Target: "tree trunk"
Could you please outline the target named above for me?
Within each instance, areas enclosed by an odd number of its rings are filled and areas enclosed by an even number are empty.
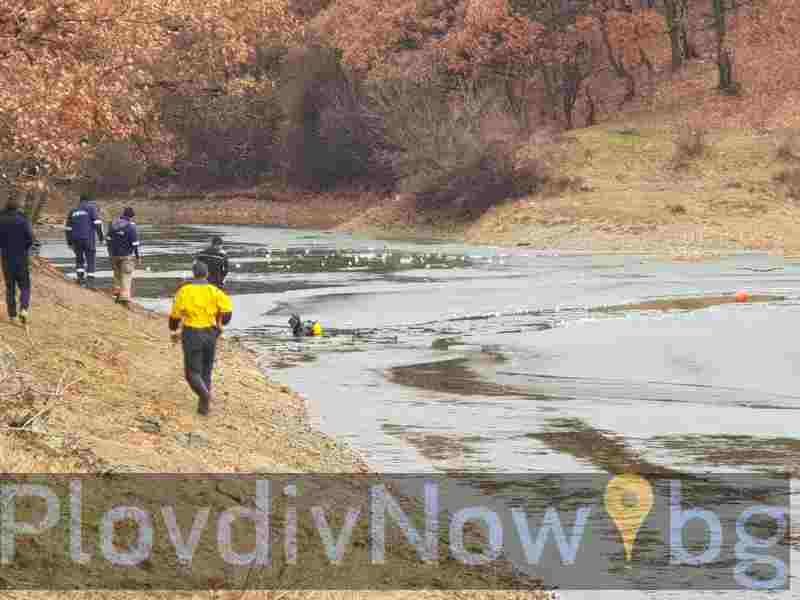
[[[49,197],[47,184],[40,180],[31,184],[25,191],[23,206],[23,211],[32,224],[36,224],[39,220],[46,206]]]
[[[39,222],[46,208],[50,195],[50,186],[45,183],[41,190],[38,191],[38,199],[31,216],[32,223],[35,224]]]
[[[543,65],[543,78],[545,86],[545,92],[548,99],[547,105],[551,107],[550,112],[550,116],[554,121],[558,120],[557,110],[558,96],[556,89],[556,84],[554,80],[553,68],[547,65]]]
[[[640,55],[640,59],[646,67],[648,72],[648,75],[651,79],[655,73],[655,69],[653,64],[645,52],[643,48],[639,48]]]
[[[621,103],[623,105],[636,97],[636,83],[634,77],[626,68],[622,60],[615,55],[610,39],[605,11],[600,10],[598,14],[602,37],[605,46],[608,54],[609,61],[614,71],[618,78],[625,80],[626,84],[626,93]]]
[[[667,22],[667,31],[670,38],[672,65],[672,70],[677,72],[687,60],[700,57],[689,36],[689,7],[688,0],[664,0],[665,18]]]
[[[689,0],[678,0],[680,32],[681,44],[684,60],[690,60],[700,58],[699,54],[689,35]]]
[[[722,92],[732,95],[736,95],[739,90],[739,85],[734,78],[733,69],[733,63],[730,51],[726,48],[721,50],[718,58],[719,88]]]
[[[36,201],[36,192],[30,189],[26,189],[24,193],[24,199],[22,205],[22,211],[29,220],[32,220],[33,213],[35,209]]]
[[[667,31],[670,39],[671,53],[671,67],[673,71],[679,70],[683,63],[684,56],[681,41],[681,30],[678,15],[677,0],[664,0],[665,17],[667,25]]]
[[[566,126],[566,130],[570,130],[574,127],[573,120],[574,107],[577,99],[577,94],[580,86],[580,82],[570,81],[565,83],[562,98],[563,108]]]
[[[727,0],[712,0],[713,15],[714,21],[714,29],[716,36],[716,47],[718,74],[719,78],[718,83],[718,89],[724,93],[732,95],[738,94],[739,86],[735,79],[733,71],[733,62],[730,51],[725,44],[727,29]]]
[[[596,105],[594,100],[591,94],[589,87],[586,87],[585,92],[586,99],[588,110],[586,122],[587,128],[596,124]]]
[[[517,123],[526,135],[530,133],[531,129],[530,114],[527,98],[527,81],[521,78],[518,81],[509,70],[508,74],[503,77],[504,92],[506,97],[506,101]],[[521,85],[522,89],[517,91],[516,84]]]

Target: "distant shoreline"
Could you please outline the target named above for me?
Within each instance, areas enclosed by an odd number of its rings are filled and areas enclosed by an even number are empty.
[[[527,249],[531,251],[576,254],[648,255],[658,259],[681,261],[711,260],[742,252],[774,253],[776,249],[767,244],[755,248],[749,243],[739,243],[697,224],[685,226],[637,226],[621,224],[599,228],[590,223],[578,221],[527,226],[523,233],[514,219],[514,203],[491,210],[479,220],[469,223],[447,220],[446,216],[419,218],[405,200],[358,193],[320,194],[299,193],[291,199],[258,199],[253,191],[192,195],[181,193],[144,197],[98,199],[104,219],[109,220],[128,205],[134,208],[139,222],[166,225],[237,225],[268,226],[348,232],[356,235],[388,239],[422,239]],[[50,206],[39,227],[50,235],[60,231],[65,207]]]
[[[673,128],[643,119],[639,122],[605,124],[570,132],[553,158],[551,187],[536,194],[501,203],[472,218],[454,208],[420,208],[414,195],[351,188],[328,192],[316,192],[288,187],[277,181],[266,182],[257,187],[197,192],[176,187],[135,190],[129,194],[97,199],[106,219],[116,216],[126,204],[135,207],[139,222],[221,225],[258,225],[346,232],[385,239],[437,239],[471,244],[527,248],[534,251],[648,255],[668,260],[691,261],[714,259],[745,251],[756,251],[784,257],[800,257],[800,201],[791,187],[781,183],[797,166],[775,153],[782,140],[780,131],[766,136],[738,129],[720,129],[708,134],[706,153],[679,170],[674,165],[675,144]],[[65,198],[51,199],[45,220],[60,227],[67,209]]]

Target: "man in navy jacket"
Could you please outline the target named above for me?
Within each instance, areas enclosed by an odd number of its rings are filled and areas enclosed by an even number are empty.
[[[7,312],[11,322],[15,321],[18,315],[23,324],[28,322],[31,296],[31,283],[29,265],[29,253],[34,244],[34,238],[30,222],[20,210],[20,206],[17,199],[13,198],[8,201],[6,210],[0,213],[0,250],[2,250],[2,266],[6,289]],[[20,290],[20,312],[17,314],[16,290],[18,286]]]
[[[113,283],[113,293],[120,304],[128,305],[131,295],[132,282],[136,263],[141,261],[138,233],[134,219],[134,210],[130,207],[125,208],[121,217],[113,221],[108,232],[108,246],[114,276]]]
[[[96,253],[95,235],[102,242],[104,238],[102,228],[102,222],[98,214],[97,207],[87,194],[81,194],[78,207],[69,212],[65,224],[65,232],[67,244],[72,248],[76,258],[76,270],[78,283],[82,285],[88,282],[89,288],[93,284],[95,275]]]

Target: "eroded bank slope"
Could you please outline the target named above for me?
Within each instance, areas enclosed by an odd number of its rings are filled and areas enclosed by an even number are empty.
[[[45,261],[35,261],[32,319],[28,329],[7,323],[3,304],[0,332],[6,363],[10,360],[34,383],[37,390],[3,403],[3,420],[8,423],[47,408],[47,414],[34,422],[43,433],[17,434],[31,450],[38,447],[43,465],[59,463],[69,470],[111,470],[170,472],[298,471],[347,472],[367,468],[356,454],[310,427],[303,399],[264,378],[253,357],[236,340],[222,339],[215,377],[216,403],[208,420],[195,415],[196,402],[182,378],[180,347],[170,343],[165,317],[135,307],[131,312],[115,304],[106,293],[78,288]],[[3,383],[11,393],[13,376]],[[64,390],[54,397],[45,391]]]

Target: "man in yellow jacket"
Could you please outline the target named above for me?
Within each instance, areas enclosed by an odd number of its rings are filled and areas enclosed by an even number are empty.
[[[185,376],[189,385],[198,398],[198,413],[207,417],[212,402],[211,381],[217,341],[223,326],[228,324],[232,316],[232,302],[228,295],[208,282],[208,266],[202,262],[196,262],[193,267],[193,279],[181,287],[175,297],[169,320],[169,325],[174,340],[178,335],[178,330],[182,323],[181,339],[184,357]]]

